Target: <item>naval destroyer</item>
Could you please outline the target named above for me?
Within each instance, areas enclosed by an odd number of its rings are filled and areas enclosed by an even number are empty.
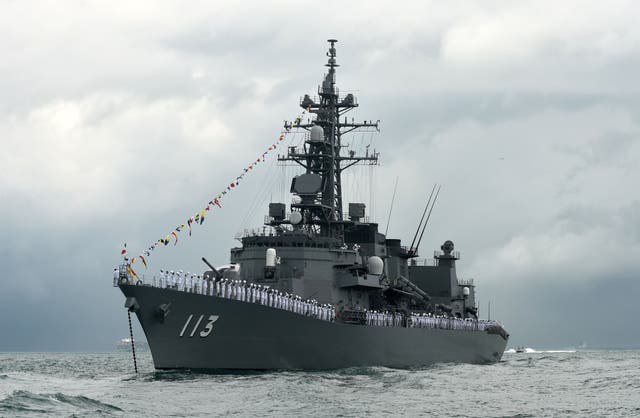
[[[343,213],[342,173],[354,164],[376,164],[379,156],[376,152],[359,155],[351,151],[343,152],[343,135],[357,130],[378,128],[378,122],[349,122],[344,115],[359,105],[352,93],[341,95],[336,84],[336,40],[329,40],[327,70],[314,97],[305,94],[299,104],[312,118],[285,123],[285,130],[305,130],[305,141],[299,146],[291,146],[277,160],[302,166],[304,170],[291,181],[292,204],[270,203],[264,227],[257,232],[247,232],[240,239],[241,245],[230,250],[230,264],[217,269],[202,258],[208,267],[196,281],[185,280],[176,273],[165,273],[152,280],[138,280],[124,263],[114,277],[114,283],[125,295],[125,308],[136,315],[144,331],[156,369],[332,369],[357,366],[418,367],[443,362],[487,364],[500,361],[510,335],[498,321],[479,320],[474,281],[458,279],[455,268],[459,255],[451,241],[446,241],[430,263],[419,262],[416,237],[407,247],[399,239],[387,238],[365,214],[365,203],[352,202]]]

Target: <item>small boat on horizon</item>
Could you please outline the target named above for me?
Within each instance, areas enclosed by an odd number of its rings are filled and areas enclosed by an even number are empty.
[[[127,337],[120,339],[116,344],[116,348],[119,349],[127,349],[131,347],[131,338]],[[138,341],[134,339],[134,342],[137,348],[139,347],[142,348],[146,348],[148,345],[146,341]]]

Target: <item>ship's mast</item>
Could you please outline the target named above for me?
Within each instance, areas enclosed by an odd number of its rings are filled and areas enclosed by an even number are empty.
[[[372,128],[379,132],[379,121],[348,122],[346,116],[341,122],[341,116],[358,106],[356,98],[350,93],[341,98],[336,83],[336,69],[338,65],[336,59],[336,39],[329,39],[328,61],[326,65],[328,71],[318,89],[318,98],[313,99],[306,94],[299,105],[317,117],[308,124],[299,119],[294,122],[285,122],[285,129],[303,129],[310,132],[309,138],[305,143],[302,152],[295,147],[290,147],[286,156],[279,156],[278,161],[292,161],[306,168],[306,174],[318,175],[320,186],[318,192],[304,194],[298,193],[292,184],[292,192],[301,195],[302,202],[292,204],[292,208],[298,208],[303,213],[303,223],[309,231],[315,231],[325,236],[342,237],[343,233],[342,190],[341,175],[344,170],[360,162],[365,162],[372,165],[377,164],[378,152],[368,153],[363,156],[349,150],[346,156],[341,155],[341,139],[343,135],[356,130]]]

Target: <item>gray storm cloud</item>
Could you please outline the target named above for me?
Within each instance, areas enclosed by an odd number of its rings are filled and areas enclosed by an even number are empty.
[[[141,2],[117,7],[108,2],[6,2],[0,14],[0,141],[0,214],[4,222],[4,238],[0,243],[3,289],[0,293],[0,349],[109,349],[126,331],[122,297],[110,285],[110,274],[124,240],[132,252],[141,251],[201,208],[279,135],[283,120],[297,116],[300,96],[315,92],[324,70],[326,38],[338,37],[338,84],[343,92],[354,91],[361,105],[354,118],[381,120],[382,133],[348,138],[355,148],[369,145],[381,152],[382,165],[373,173],[362,167],[345,176],[347,201],[362,200],[384,230],[395,178],[400,179],[389,235],[410,240],[433,182],[444,186],[420,252],[426,256],[448,238],[463,252],[458,271],[476,279],[483,316],[487,302],[512,333],[513,344],[564,346],[586,340],[591,346],[639,346],[640,336],[628,332],[635,327],[633,305],[639,294],[640,227],[638,185],[640,178],[640,87],[635,80],[640,68],[640,29],[634,20],[640,10],[635,2],[615,2],[485,2],[409,2],[402,6],[381,2],[305,5],[296,2],[230,4]],[[165,267],[200,271],[202,255],[222,265],[238,231],[260,225],[267,202],[288,198],[284,177],[294,170],[275,166],[272,155],[189,237],[154,252],[147,275]]]

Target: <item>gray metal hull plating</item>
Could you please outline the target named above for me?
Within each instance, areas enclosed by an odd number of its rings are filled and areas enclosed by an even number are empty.
[[[325,321],[262,305],[203,295],[145,286],[120,285],[122,292],[128,297],[134,297],[138,305],[136,313],[144,331],[157,369],[189,368],[194,369],[333,369],[358,366],[383,366],[401,368],[416,367],[445,362],[472,363],[491,363],[499,361],[508,342],[501,336],[478,331],[472,331],[350,325]],[[212,315],[217,316],[210,333],[205,337],[207,320]],[[158,306],[169,303],[169,313],[162,318],[158,313]],[[204,318],[197,324],[199,317]]]

